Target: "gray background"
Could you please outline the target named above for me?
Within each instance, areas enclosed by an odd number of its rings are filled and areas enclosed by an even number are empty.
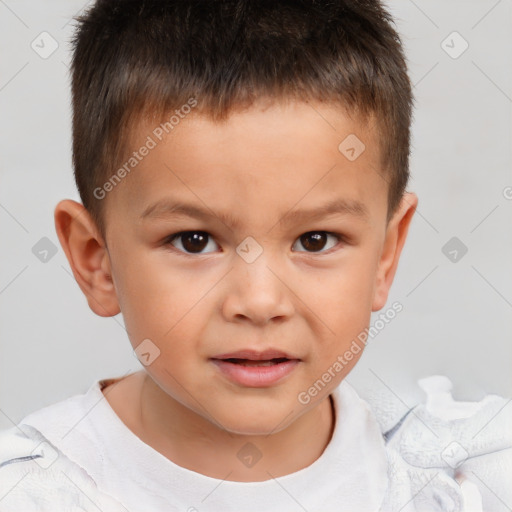
[[[364,355],[347,380],[378,408],[384,405],[399,412],[425,399],[415,381],[431,374],[444,374],[452,380],[454,397],[460,400],[480,400],[487,392],[512,397],[512,228],[511,122],[512,56],[511,1],[486,0],[468,1],[396,0],[388,3],[404,42],[416,97],[410,189],[419,195],[419,204],[386,308],[398,300],[405,309],[370,341]],[[26,1],[0,0],[0,152],[0,224],[1,228],[0,285],[0,428],[10,427],[28,413],[88,389],[95,379],[120,376],[143,367],[133,355],[121,314],[113,318],[100,318],[91,311],[74,279],[55,232],[52,212],[62,198],[79,199],[73,180],[71,160],[69,69],[69,42],[73,26],[68,20],[88,4],[67,0]],[[32,250],[46,236],[56,247],[56,254],[40,262]],[[51,38],[39,34],[47,31],[59,47],[45,59],[31,47],[32,41],[40,53],[51,49]],[[454,262],[441,250],[452,237],[457,237],[457,245],[444,251],[458,251]],[[454,30],[470,45],[461,55],[464,42]],[[461,258],[461,243],[469,249]]]

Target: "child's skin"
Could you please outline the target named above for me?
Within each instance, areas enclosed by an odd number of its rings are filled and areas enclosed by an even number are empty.
[[[108,251],[83,205],[71,200],[60,201],[55,210],[56,229],[75,276],[93,311],[102,317],[122,313],[133,348],[149,338],[162,352],[147,368],[106,389],[107,399],[116,413],[138,437],[178,465],[214,478],[236,481],[261,481],[289,474],[311,465],[329,444],[334,425],[328,395],[354,367],[362,350],[307,404],[300,403],[297,396],[312,386],[370,323],[370,313],[384,308],[418,198],[409,192],[386,228],[387,181],[383,181],[376,135],[344,115],[340,107],[299,102],[264,104],[260,102],[244,112],[233,113],[224,124],[216,124],[194,112],[178,124],[105,199]],[[270,348],[281,350],[300,360],[291,373],[276,383],[262,387],[245,386],[228,379],[210,359],[217,355],[244,349],[260,351]],[[190,203],[210,211],[211,219],[176,218],[139,219],[145,208],[163,197]],[[367,219],[346,212],[315,219],[310,215],[286,224],[290,210],[316,209],[336,198],[362,202],[367,211]],[[340,142],[354,132],[367,148],[355,161],[349,161],[338,149]],[[235,250],[246,237],[253,237],[264,250],[254,262],[248,264]],[[236,454],[250,440],[263,456],[253,467],[246,467]],[[200,246],[183,237],[164,245],[165,239],[175,233],[197,230],[210,234]],[[301,236],[313,230],[346,235],[346,242],[331,235],[320,241]],[[133,148],[139,148],[156,126],[140,126]],[[231,228],[216,217],[217,212],[228,213],[240,226]]]

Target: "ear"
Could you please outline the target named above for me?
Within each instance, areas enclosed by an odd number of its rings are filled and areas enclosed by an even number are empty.
[[[55,226],[60,243],[65,253],[77,282],[87,299],[89,306],[93,312],[102,317],[110,317],[119,313],[120,309],[112,277],[109,255],[105,243],[89,213],[82,204],[75,201],[66,199],[57,204],[54,214]]]
[[[386,303],[389,291],[395,275],[399,260],[400,255],[405,242],[410,224],[417,207],[418,199],[415,193],[405,193],[400,204],[398,209],[390,220],[386,230],[386,234],[384,243],[377,270],[372,308],[372,311],[377,311],[383,308]]]

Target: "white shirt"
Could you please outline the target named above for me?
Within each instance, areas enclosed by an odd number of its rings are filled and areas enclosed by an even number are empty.
[[[148,512],[159,511],[206,512],[344,512],[481,511],[499,512],[508,510],[512,503],[512,407],[509,400],[492,395],[478,403],[447,402],[437,407],[420,405],[412,409],[397,426],[385,435],[381,431],[374,412],[344,380],[332,394],[336,415],[333,436],[321,456],[309,466],[291,474],[261,482],[236,482],[212,478],[176,465],[137,437],[118,417],[100,390],[117,378],[97,381],[84,394],[76,395],[28,415],[16,427],[0,432],[0,511],[59,511]],[[461,486],[455,478],[459,472],[468,479]]]

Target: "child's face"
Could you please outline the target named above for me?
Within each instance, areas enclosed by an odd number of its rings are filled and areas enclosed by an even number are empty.
[[[139,130],[136,149],[145,144],[149,134],[157,144],[108,195],[106,216],[108,253],[104,251],[100,267],[112,275],[114,286],[108,291],[121,309],[133,348],[143,347],[149,364],[145,369],[168,396],[214,424],[232,432],[254,434],[281,430],[321,402],[348,374],[363,352],[353,350],[350,361],[345,354],[369,324],[371,312],[383,308],[417,199],[414,194],[408,194],[394,218],[386,226],[387,180],[379,166],[380,157],[375,135],[349,119],[336,107],[293,103],[232,114],[224,124],[217,124],[193,114],[181,121],[161,142],[153,135],[154,125]],[[228,362],[220,363],[216,358],[238,351],[268,351],[281,351],[294,361],[275,367],[251,368]],[[196,217],[151,206],[161,202],[186,205],[204,213]],[[355,134],[367,148],[354,160],[361,147],[339,146],[349,134]],[[322,215],[323,206],[334,203],[352,207]],[[96,282],[85,293],[107,293],[107,284]],[[99,315],[107,316],[93,299],[88,302]],[[190,234],[171,240],[171,235],[186,231]],[[321,392],[308,391],[320,380]]]

